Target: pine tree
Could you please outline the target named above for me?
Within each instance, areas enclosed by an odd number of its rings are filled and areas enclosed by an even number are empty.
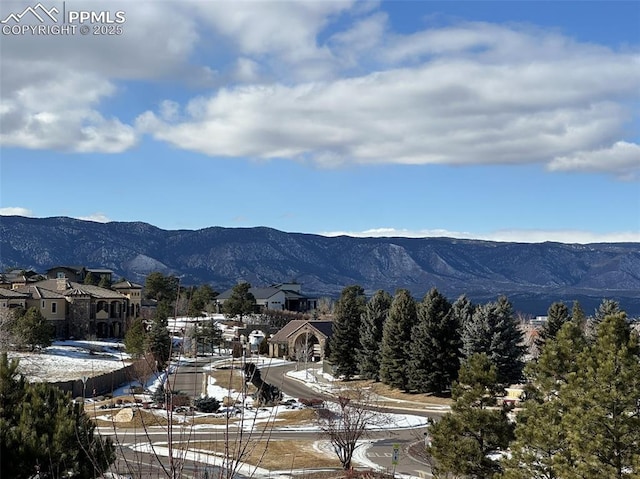
[[[536,340],[536,345],[541,349],[545,342],[551,338],[554,338],[565,323],[571,319],[569,311],[566,305],[561,302],[554,302],[549,308],[547,312],[547,320],[541,329],[538,337]]]
[[[222,305],[222,311],[228,318],[238,318],[242,322],[244,316],[254,313],[256,308],[256,300],[254,296],[250,291],[251,287],[250,283],[242,282],[244,283],[239,283],[233,287],[231,295]]]
[[[357,285],[352,285],[344,288],[335,306],[330,349],[330,360],[335,369],[337,375],[349,380],[358,373],[358,351],[360,347],[360,340],[359,335],[361,318],[365,310],[366,304],[363,288]]]
[[[561,420],[567,411],[565,403],[559,399],[559,393],[566,385],[570,377],[576,374],[579,366],[576,362],[576,356],[587,347],[587,341],[580,324],[572,320],[565,323],[555,337],[550,337],[543,346],[537,361],[529,363],[525,369],[525,373],[530,381],[527,391],[527,398],[517,417],[517,425],[515,431],[516,440],[509,445],[512,452],[511,457],[505,461],[504,479],[518,479],[524,477],[535,479],[557,479],[557,464],[571,462],[571,456],[566,428]]]
[[[640,352],[637,335],[631,331],[623,312],[603,318],[593,343],[589,343],[577,322],[572,321],[564,325],[556,338],[545,345],[540,359],[547,358],[546,362],[535,365],[532,383],[534,393],[525,403],[524,411],[518,415],[517,439],[511,446],[513,456],[505,464],[505,479],[525,477],[574,479],[603,477],[621,479],[639,478],[640,466],[640,413],[638,401],[640,394]]]
[[[471,320],[463,327],[463,352],[467,358],[476,353],[486,353],[497,367],[498,379],[503,385],[517,382],[521,379],[523,364],[522,359],[525,349],[523,342],[523,333],[519,328],[513,312],[512,305],[505,296],[501,296],[496,302],[486,304],[476,308]]]
[[[161,301],[156,310],[151,327],[146,337],[145,350],[151,354],[156,362],[158,370],[164,369],[170,357],[171,353],[172,344],[168,329],[168,319],[170,308],[169,304],[165,301]]]
[[[467,324],[471,322],[473,314],[475,308],[471,301],[465,296],[467,295],[462,295],[452,304],[452,308],[451,312],[455,321],[459,326],[461,337],[461,341],[463,332]]]
[[[568,409],[562,420],[567,427],[573,462],[563,464],[559,469],[562,475],[570,479],[585,477],[605,477],[618,479],[640,477],[640,447],[640,414],[638,400],[640,396],[640,352],[637,334],[632,333],[624,313],[620,312],[604,317],[598,327],[596,341],[579,355],[577,373],[571,376],[561,395]]]
[[[381,357],[380,364],[380,380],[391,387],[408,390],[407,364],[410,357],[411,330],[417,320],[416,303],[408,290],[400,289],[395,294],[390,307],[388,318],[383,327],[383,335],[380,353]]]
[[[494,477],[500,470],[500,463],[490,458],[489,453],[506,449],[513,437],[513,427],[508,418],[506,409],[490,408],[495,402],[496,395],[500,389],[497,380],[497,369],[486,354],[474,354],[462,364],[459,374],[459,382],[454,385],[453,392],[454,402],[451,412],[446,414],[440,421],[432,424],[430,428],[430,446],[426,449],[435,462],[434,475],[450,473],[459,476],[482,479]]]
[[[124,339],[126,351],[134,357],[139,357],[144,353],[145,339],[146,334],[144,324],[142,318],[136,318],[131,324],[127,330]]]
[[[425,296],[422,303],[418,305],[418,321],[412,330],[410,351],[409,388],[422,393],[427,392],[440,393],[450,388],[453,381],[457,378],[457,374],[460,367],[460,355],[461,341],[459,328],[456,318],[452,313],[452,306],[448,300],[433,287]]]
[[[34,307],[30,307],[24,314],[18,315],[13,325],[12,332],[17,342],[32,351],[50,346],[52,342],[54,333],[54,327],[47,321],[38,308]]]
[[[104,439],[95,433],[95,425],[83,411],[81,404],[73,404],[70,395],[47,383],[27,383],[17,372],[18,361],[8,361],[6,354],[1,354],[0,359],[0,458],[0,476],[4,478],[27,479],[35,476],[42,477],[74,477],[85,479],[99,477],[115,459],[115,449],[110,438]]]
[[[378,382],[380,378],[380,351],[383,329],[384,324],[388,316],[392,298],[390,294],[382,290],[378,290],[367,303],[360,327],[359,371],[362,379],[373,379]]]

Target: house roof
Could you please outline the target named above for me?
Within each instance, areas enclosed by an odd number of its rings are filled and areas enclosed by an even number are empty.
[[[268,342],[279,343],[288,342],[288,339],[294,334],[306,325],[315,330],[322,335],[328,338],[332,333],[332,321],[292,320],[270,338]]]
[[[0,298],[5,299],[26,299],[30,296],[26,293],[20,292],[19,291],[2,288],[0,288]]]
[[[82,284],[66,280],[64,289],[59,289],[59,279],[47,279],[19,289],[17,290],[21,291],[26,288],[30,288],[37,287],[40,292],[44,290],[58,294],[62,297],[68,296],[87,295],[97,299],[124,299],[125,297],[119,292],[97,286]]]
[[[142,285],[125,280],[126,281],[121,281],[112,285],[112,288],[117,289],[142,289],[143,287]]]
[[[249,292],[254,296],[256,300],[263,300],[268,299],[281,292],[281,290],[277,288],[271,287],[262,288],[258,288],[250,287]],[[216,299],[228,299],[232,296],[233,289],[228,289],[222,293],[217,296]]]
[[[113,271],[109,269],[91,268],[86,268],[87,273],[88,272],[100,274],[113,274]]]
[[[84,266],[64,265],[58,265],[53,267],[46,270],[48,272],[57,269],[66,269],[72,271],[76,273],[80,273],[84,268]]]
[[[38,282],[33,284],[29,285],[18,288],[17,291],[25,293],[29,296],[34,299],[65,299],[65,295],[60,292],[55,291],[42,287],[38,286]]]

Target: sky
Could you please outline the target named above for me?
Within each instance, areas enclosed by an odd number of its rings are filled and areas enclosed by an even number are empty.
[[[0,214],[39,217],[66,216],[94,221],[142,221],[167,230],[265,226],[288,232],[360,236],[450,237],[529,242],[640,242],[640,1],[296,1],[118,1],[14,2],[0,3]]]

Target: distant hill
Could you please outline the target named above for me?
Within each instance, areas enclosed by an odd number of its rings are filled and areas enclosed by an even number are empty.
[[[118,275],[141,283],[150,272],[157,271],[178,276],[184,285],[209,283],[220,292],[242,279],[258,286],[294,280],[302,284],[304,292],[320,296],[337,296],[344,286],[358,283],[369,293],[382,288],[392,293],[398,288],[408,288],[419,300],[433,286],[453,300],[464,293],[477,302],[493,300],[500,294],[507,294],[518,311],[535,315],[545,313],[552,301],[579,301],[589,315],[603,298],[617,299],[630,316],[640,316],[640,243],[612,243],[582,245],[555,243],[510,243],[444,238],[379,238],[327,237],[309,234],[287,233],[265,227],[247,228],[212,227],[198,230],[163,230],[142,222],[99,223],[62,217],[37,219],[17,216],[2,216],[0,220],[0,266],[3,270],[9,267],[31,268],[39,272],[58,265],[80,265],[110,268]]]

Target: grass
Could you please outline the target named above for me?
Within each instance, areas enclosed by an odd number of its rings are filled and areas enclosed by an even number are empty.
[[[380,382],[376,382],[371,380],[353,380],[355,381],[339,382],[334,383],[339,386],[350,389],[368,389],[375,394],[382,397],[376,401],[379,405],[390,406],[397,405],[397,401],[386,401],[385,398],[419,404],[426,406],[431,405],[451,405],[452,401],[450,397],[443,397],[430,394],[420,393],[408,393],[391,387]]]
[[[336,457],[332,457],[314,447],[316,441],[304,440],[284,440],[254,441],[248,440],[246,449],[241,460],[246,463],[271,470],[309,469],[322,468],[340,468],[340,463]],[[188,449],[206,451],[222,454],[224,450],[224,441],[193,441],[188,445]]]

